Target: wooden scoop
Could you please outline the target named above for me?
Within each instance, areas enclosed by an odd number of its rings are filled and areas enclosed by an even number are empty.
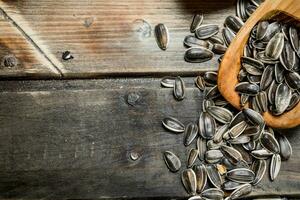
[[[218,74],[218,86],[219,90],[226,100],[238,109],[241,109],[240,102],[240,98],[239,94],[235,90],[235,86],[238,82],[238,75],[241,65],[241,57],[243,54],[243,49],[247,42],[252,29],[260,20],[264,20],[274,18],[292,21],[299,25],[300,23],[300,0],[266,0],[251,16],[240,30],[237,35],[228,48],[223,58]],[[274,116],[268,112],[264,113],[263,116],[265,120],[267,125],[274,128],[291,128],[300,125],[300,103],[293,109],[279,116]]]

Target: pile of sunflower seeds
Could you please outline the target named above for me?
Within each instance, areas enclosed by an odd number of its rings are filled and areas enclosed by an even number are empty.
[[[300,63],[299,59],[300,55],[300,49],[299,30],[292,25],[282,24],[276,21],[272,22],[266,21],[260,21],[253,29],[250,37],[244,51],[244,55],[241,59],[242,66],[238,76],[239,83],[237,84],[235,89],[241,96],[241,105],[243,106],[248,102],[250,102],[250,107],[261,113],[268,111],[275,115],[280,115],[293,109],[300,102],[300,77],[299,73],[300,69]]]
[[[202,112],[196,123],[192,121],[185,125],[176,118],[169,116],[162,120],[163,127],[171,132],[184,135],[183,145],[187,147],[193,146],[189,151],[188,155],[183,160],[178,157],[175,152],[167,151],[163,152],[163,158],[169,170],[174,173],[180,172],[182,183],[187,193],[191,196],[189,200],[209,199],[214,200],[224,199],[231,200],[238,199],[252,192],[254,186],[260,183],[268,169],[271,181],[275,180],[280,171],[282,161],[288,160],[292,154],[292,148],[287,138],[283,135],[265,124],[263,117],[258,109],[245,108],[241,111],[237,111],[223,98],[217,88],[217,72],[207,72],[203,75],[196,77],[195,82],[196,86],[203,92],[205,97],[203,101]],[[204,62],[209,60],[216,54],[222,54],[233,39],[243,23],[263,0],[237,0],[237,16],[228,16],[224,22],[225,26],[222,30],[222,38],[217,36],[219,29],[216,25],[202,25],[203,19],[203,14],[195,15],[189,30],[196,36],[188,35],[184,40],[184,45],[190,48],[185,52],[185,60],[189,62]],[[185,99],[185,81],[180,77],[166,76],[161,81],[161,86],[173,89],[174,98],[179,101]],[[167,35],[161,37],[159,46],[163,49],[167,49],[167,43],[161,41],[168,41],[168,32],[165,25],[161,24],[156,27],[157,35]],[[249,65],[259,63],[264,68],[265,63],[251,58],[242,59]],[[278,42],[269,46],[275,55],[279,53],[275,50],[279,47]],[[247,46],[244,51],[253,55],[253,51]],[[291,71],[294,67],[284,70],[283,76]],[[287,33],[282,29],[278,29],[280,34]],[[285,56],[289,57],[290,52],[286,51]],[[252,33],[256,36],[258,28]],[[300,51],[293,49],[295,54]],[[283,37],[289,37],[288,33]],[[257,42],[258,46],[263,44]],[[262,50],[257,50],[258,54]],[[271,95],[279,94],[278,92]]]

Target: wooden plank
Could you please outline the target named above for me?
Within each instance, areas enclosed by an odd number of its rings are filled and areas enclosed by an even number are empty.
[[[169,172],[162,159],[162,151],[171,150],[178,154],[184,163],[188,149],[183,146],[183,135],[178,135],[167,132],[161,125],[161,119],[165,116],[172,116],[177,117],[185,123],[197,120],[201,109],[201,103],[203,96],[189,79],[187,86],[187,98],[180,102],[174,100],[171,89],[160,88],[159,79],[133,79],[54,81],[0,81],[0,199],[71,199],[138,198],[138,199],[159,197],[166,198],[180,198],[187,197],[180,180],[179,173],[174,174]],[[300,128],[288,131],[287,135],[291,142],[293,149],[293,156],[289,161],[283,162],[281,171],[277,180],[271,183],[266,176],[264,181],[256,187],[251,196],[274,195],[300,197],[300,171],[299,167],[300,157]],[[140,156],[137,161],[132,161],[129,157],[130,152],[137,152]],[[133,93],[139,96],[136,101],[131,100],[128,105],[128,96]]]
[[[214,23],[222,27],[225,17],[235,13],[235,0],[228,0],[224,1],[218,0],[203,1],[185,0],[156,0],[152,1],[144,0],[114,0],[110,1],[102,0],[87,1],[69,0],[59,0],[55,1],[45,0],[36,1],[32,0],[1,1],[0,6],[7,15],[13,19],[16,24],[22,28],[55,65],[68,78],[81,77],[95,77],[113,75],[147,75],[178,74],[190,75],[209,70],[216,70],[218,66],[217,56],[209,62],[198,64],[186,63],[183,58],[185,50],[182,43],[185,36],[190,34],[189,27],[194,13],[202,11],[205,15],[205,24]],[[170,45],[168,50],[164,52],[157,47],[153,32],[154,26],[159,23],[164,23],[168,26],[170,33]],[[62,63],[61,55],[64,50],[70,50],[73,54],[75,59]],[[149,24],[151,28],[147,28]]]
[[[25,34],[14,24],[12,20],[8,18],[4,13],[1,13],[0,24],[0,78],[39,78],[55,78],[60,77],[60,73],[58,69],[53,66],[52,64],[43,53],[39,51],[37,46],[35,46],[34,42],[30,41],[26,34]],[[14,65],[8,66],[4,64],[7,58],[14,59],[16,61]]]

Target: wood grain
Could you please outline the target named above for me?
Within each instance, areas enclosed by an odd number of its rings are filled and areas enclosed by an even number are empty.
[[[185,50],[182,43],[185,36],[190,34],[189,27],[194,13],[204,12],[205,17],[204,24],[212,23],[217,24],[222,28],[225,17],[235,13],[235,0],[222,1],[218,0],[201,1],[187,0],[156,0],[152,1],[144,0],[114,0],[110,1],[100,0],[89,1],[65,0],[41,0],[37,1],[29,0],[1,0],[0,7],[17,25],[21,27],[62,73],[64,77],[69,78],[110,76],[114,75],[125,76],[131,75],[135,76],[150,75],[160,76],[166,74],[194,75],[207,70],[216,70],[218,66],[217,56],[209,62],[198,64],[186,63],[183,58]],[[159,23],[164,23],[170,31],[170,44],[167,51],[161,51],[157,46],[153,32],[154,26]],[[70,50],[76,59],[65,62],[61,60],[61,53],[66,50]],[[14,41],[10,41],[12,46],[16,45]]]
[[[171,89],[160,88],[159,79],[118,79],[59,81],[0,81],[0,142],[0,199],[109,199],[125,197],[138,199],[159,197],[166,199],[187,197],[180,180],[179,173],[174,174],[169,172],[162,159],[162,152],[166,150],[172,150],[181,158],[184,165],[188,149],[183,146],[183,135],[175,135],[166,131],[161,125],[161,118],[170,115],[178,118],[186,124],[191,121],[197,121],[201,108],[201,102],[204,96],[194,86],[191,79],[187,81],[187,98],[181,102],[174,101]],[[300,197],[300,171],[299,167],[300,157],[300,128],[289,131],[286,135],[290,139],[293,149],[293,155],[288,162],[283,162],[281,171],[277,180],[271,183],[266,176],[264,181],[256,187],[251,197],[264,195],[275,195]],[[129,159],[130,152],[136,152],[141,156],[136,162]],[[133,93],[140,97],[128,104],[128,96]]]

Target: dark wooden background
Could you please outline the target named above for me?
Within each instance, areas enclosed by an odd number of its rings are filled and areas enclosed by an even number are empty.
[[[161,197],[167,199],[188,197],[180,181],[179,172],[175,174],[169,172],[162,159],[162,151],[172,150],[184,161],[189,148],[183,147],[183,135],[175,135],[166,131],[161,125],[162,118],[170,115],[178,118],[186,124],[191,121],[196,121],[200,115],[203,95],[193,84],[193,77],[207,70],[217,70],[217,58],[209,62],[201,64],[190,64],[183,61],[184,48],[182,42],[185,35],[189,34],[189,25],[194,12],[203,12],[205,16],[205,23],[218,23],[221,27],[225,17],[234,13],[234,1],[168,0],[163,1],[133,0],[106,1],[44,0],[37,1],[29,0],[0,0],[0,7],[2,14],[0,21],[0,58],[8,54],[14,55],[19,61],[19,66],[12,68],[0,68],[0,78],[13,80],[0,80],[0,199],[72,199],[157,198]],[[281,196],[300,197],[300,128],[291,130],[283,130],[292,143],[293,149],[292,159],[283,163],[278,179],[271,183],[267,176],[249,197],[266,196]],[[160,77],[167,74],[187,76],[187,98],[181,102],[174,101],[172,90],[160,87]],[[166,52],[162,52],[156,45],[153,35],[153,26],[160,22],[165,23],[169,28],[171,36],[170,47]],[[61,60],[61,53],[66,50],[70,50],[76,58],[67,62]],[[133,162],[129,157],[131,152],[139,153],[139,159]],[[129,101],[128,97],[133,94],[139,97],[136,101]],[[151,30],[147,29],[145,23],[149,23]],[[31,80],[33,79],[52,79],[50,80]],[[84,79],[82,78],[99,78],[103,79]]]

